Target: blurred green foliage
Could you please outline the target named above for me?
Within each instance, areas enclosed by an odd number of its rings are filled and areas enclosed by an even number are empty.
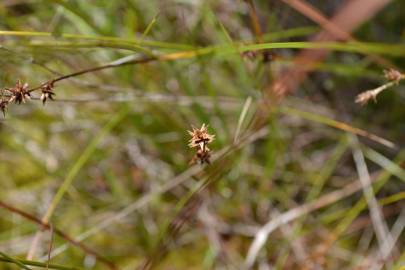
[[[281,110],[268,116],[267,135],[236,149],[226,159],[217,161],[207,168],[191,167],[206,171],[187,176],[182,183],[161,193],[160,188],[188,172],[194,151],[187,147],[187,131],[206,122],[217,138],[210,148],[216,153],[232,144],[243,107],[249,97],[253,100],[240,127],[242,133],[246,131],[263,96],[261,91],[281,69],[292,65],[292,58],[298,51],[293,42],[304,42],[321,28],[281,1],[255,1],[268,49],[273,42],[286,42],[272,51],[278,56],[268,64],[259,58],[248,59],[235,52],[234,42],[248,47],[256,41],[250,22],[248,5],[244,1],[125,0],[121,1],[5,0],[0,3],[0,88],[13,86],[18,78],[34,87],[57,76],[109,63],[125,57],[158,55],[220,46],[215,51],[190,58],[119,67],[91,73],[59,82],[55,88],[56,100],[43,106],[36,98],[26,104],[10,106],[7,116],[0,120],[0,199],[38,217],[43,216],[64,181],[68,184],[49,221],[56,227],[80,240],[116,264],[119,269],[134,269],[153,253],[165,227],[176,215],[184,200],[206,175],[215,175],[215,183],[201,195],[204,199],[200,210],[195,212],[180,233],[170,243],[167,256],[161,259],[159,267],[163,269],[240,269],[256,231],[276,214],[315,200],[358,179],[346,132]],[[357,94],[385,83],[381,68],[364,55],[371,50],[385,57],[404,70],[404,18],[405,2],[397,0],[391,3],[352,34],[365,44],[339,44],[298,89],[280,105],[338,120],[388,139],[397,145],[391,149],[366,139],[361,139],[362,149],[372,149],[379,155],[366,158],[370,172],[387,174],[388,181],[376,191],[377,200],[397,195],[382,208],[389,229],[401,215],[401,193],[404,189],[404,164],[395,159],[405,143],[405,86],[401,84],[381,94],[377,102],[361,107],[353,103]],[[362,191],[305,216],[271,235],[259,260],[278,269],[301,269],[308,262],[299,260],[299,247],[303,248],[306,258],[328,269],[352,269],[374,253],[378,246],[366,206],[359,206],[347,224],[339,223],[362,198]],[[27,254],[34,236],[39,229],[37,225],[9,211],[0,210],[0,250],[14,258],[22,258]],[[52,263],[103,270],[106,266],[59,237],[54,236]],[[36,250],[35,261],[46,262],[50,233],[44,232]],[[344,1],[319,1],[309,1],[326,14],[332,15]],[[316,261],[315,254],[334,232],[340,233],[321,263]],[[393,255],[398,264],[404,242],[401,238]],[[14,269],[11,263],[0,263],[0,269]]]

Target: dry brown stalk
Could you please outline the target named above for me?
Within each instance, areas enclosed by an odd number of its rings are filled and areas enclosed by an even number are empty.
[[[333,25],[334,29],[338,28],[340,33],[349,33],[366,21],[391,1],[389,0],[355,0],[351,1],[346,1],[342,8],[328,21],[328,30],[324,30],[318,33],[311,41],[319,42],[326,41],[335,41],[342,38],[342,34],[336,35],[335,31],[331,33],[330,25]],[[311,50],[305,49],[300,52],[294,60],[294,64],[291,68],[280,74],[273,84],[268,87],[265,92],[269,95],[269,98],[280,100],[294,91],[302,81],[306,78],[307,74],[313,70],[317,63],[323,60],[329,53],[327,50]]]
[[[314,6],[307,2],[303,0],[281,0],[308,18],[320,25],[324,30],[329,32],[329,34],[333,35],[337,40],[348,41],[358,41],[350,32],[346,31],[323,15],[321,11]],[[373,61],[386,68],[390,68],[394,66],[391,62],[380,56],[372,54],[368,54],[368,57]]]
[[[111,269],[115,270],[117,268],[114,263],[105,258],[97,253],[96,251],[74,239],[70,236],[59,229],[52,226],[51,224],[42,222],[41,220],[34,216],[20,209],[14,207],[0,200],[0,207],[16,214],[37,224],[41,226],[41,229],[46,230],[50,230],[72,244],[72,245],[77,247],[81,249],[86,253],[96,257],[99,261],[107,266]]]

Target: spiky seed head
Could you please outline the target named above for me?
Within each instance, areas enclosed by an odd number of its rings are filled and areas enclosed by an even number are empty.
[[[188,131],[192,138],[189,141],[188,147],[193,148],[198,148],[202,149],[206,148],[206,145],[210,143],[214,140],[215,136],[208,133],[208,126],[204,124],[203,124],[200,129],[194,127],[193,126],[192,131]]]

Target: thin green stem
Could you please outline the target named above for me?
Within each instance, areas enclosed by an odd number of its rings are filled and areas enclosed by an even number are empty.
[[[15,259],[0,251],[0,254],[3,258],[0,257],[0,260],[5,259],[3,260],[8,260],[8,261],[13,263],[21,267],[23,269],[30,270],[32,269],[28,267],[23,263],[16,259]]]
[[[16,264],[22,268],[24,269],[31,270],[27,265],[32,266],[44,268],[54,269],[65,270],[82,270],[82,268],[76,267],[65,266],[56,264],[49,264],[41,262],[28,260],[20,259],[16,259],[4,254],[5,253],[0,252],[0,254],[4,257],[0,257],[0,261],[6,263],[12,263]]]

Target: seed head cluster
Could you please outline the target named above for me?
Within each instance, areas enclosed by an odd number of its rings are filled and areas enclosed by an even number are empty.
[[[361,106],[365,105],[371,100],[372,100],[377,103],[377,95],[388,88],[389,88],[397,84],[402,80],[405,79],[405,74],[403,74],[397,70],[393,69],[387,69],[389,70],[384,70],[384,76],[389,82],[374,89],[368,90],[364,92],[363,92],[356,96],[355,102],[360,104]]]
[[[189,141],[188,147],[197,149],[197,151],[190,163],[194,163],[199,162],[200,164],[204,164],[205,163],[210,164],[210,150],[207,145],[213,141],[215,136],[208,133],[208,126],[204,124],[199,128],[194,128],[193,126],[192,131],[188,131],[192,138]]]
[[[44,106],[47,100],[47,99],[54,100],[54,97],[52,97],[56,94],[53,91],[54,85],[54,81],[50,81],[42,86],[41,89],[42,93],[40,99],[42,102]]]
[[[17,104],[26,103],[27,100],[31,99],[31,96],[28,90],[28,83],[24,83],[23,85],[19,79],[14,87],[12,88],[6,88],[5,90],[10,93],[10,100],[9,98],[8,102],[11,103],[13,102]]]
[[[53,91],[54,85],[54,81],[50,81],[43,84],[39,87],[38,87],[30,91],[28,83],[22,83],[21,80],[18,80],[14,87],[2,89],[0,95],[0,110],[5,118],[9,105],[13,103],[16,104],[20,104],[25,103],[32,98],[31,93],[32,91],[37,89],[41,89],[42,93],[39,99],[45,104],[47,99],[54,100],[55,93]]]
[[[2,112],[4,117],[5,117],[9,104],[13,103],[17,104],[26,103],[27,100],[31,99],[31,97],[28,86],[28,82],[23,84],[20,80],[18,80],[15,86],[10,88],[5,88],[1,90],[0,103],[0,109]]]

